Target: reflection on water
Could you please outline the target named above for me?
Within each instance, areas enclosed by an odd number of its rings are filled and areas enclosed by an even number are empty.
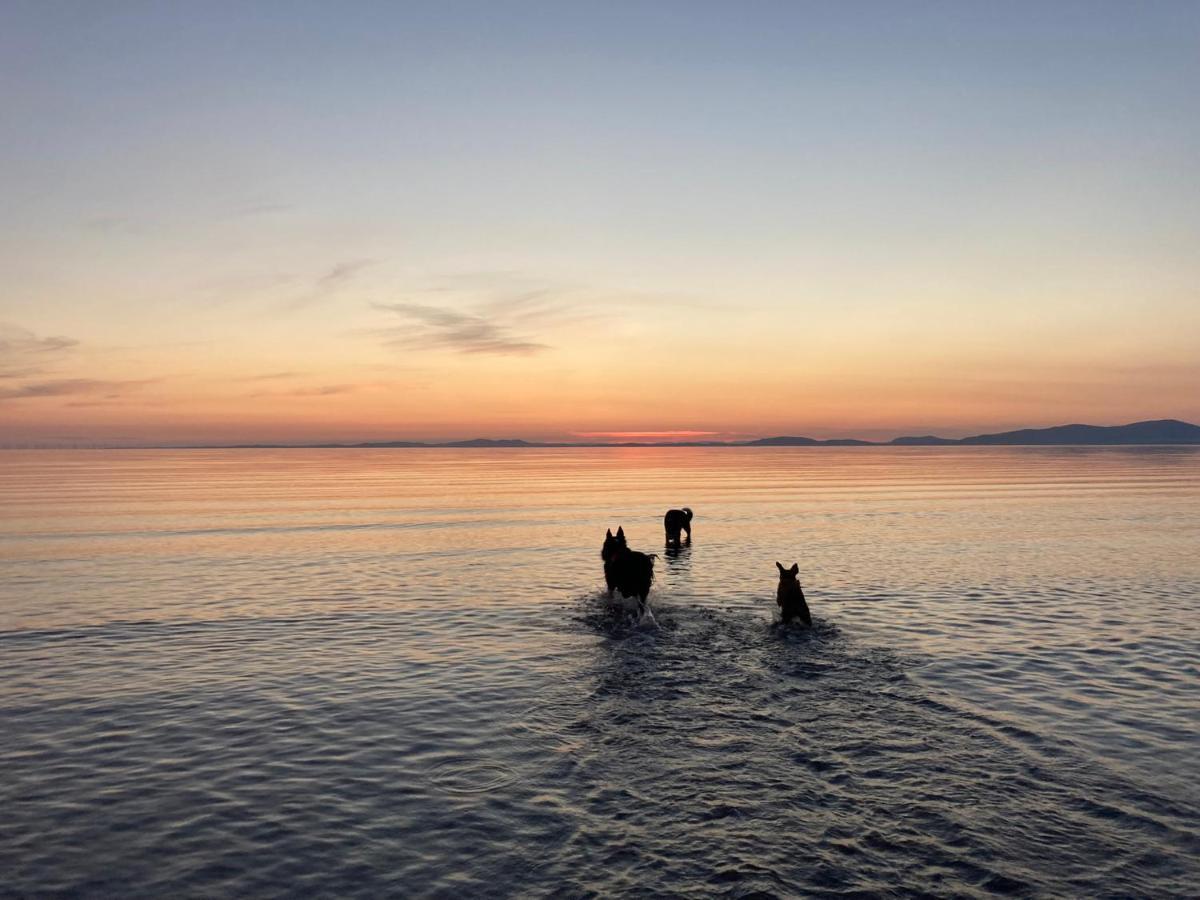
[[[673,567],[679,570],[687,570],[690,566],[690,562],[691,540],[689,539],[677,543],[669,541],[665,543],[663,554],[668,561],[673,564]]]
[[[1194,781],[1200,618],[1200,452],[1185,448],[758,448],[685,450],[14,452],[0,454],[0,863],[8,892],[105,894],[696,895],[933,894],[1194,895],[1200,882],[1200,797]],[[634,548],[659,553],[652,601],[659,627],[640,628],[602,602],[598,539],[620,523]],[[810,631],[775,625],[775,560],[797,560],[816,626]],[[662,512],[684,501],[696,512],[694,542],[663,548]]]

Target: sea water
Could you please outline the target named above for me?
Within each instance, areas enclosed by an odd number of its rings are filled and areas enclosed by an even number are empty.
[[[982,895],[1168,896],[1200,894],[1200,448],[845,448],[251,450],[0,452],[0,893],[147,896],[711,896]],[[658,553],[651,621],[637,623],[605,599],[599,550],[606,529],[621,525],[634,548]],[[775,563],[797,564],[816,626],[811,631],[777,625]],[[684,504],[695,510],[693,542],[664,547],[662,512]]]

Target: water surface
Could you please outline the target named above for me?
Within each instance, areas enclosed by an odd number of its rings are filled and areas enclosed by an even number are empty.
[[[1187,448],[992,448],[974,447],[519,450],[81,451],[0,453],[0,892],[146,895],[675,896],[1019,895],[1164,896],[1200,893],[1200,810],[1195,739],[1200,718],[1200,451]],[[623,524],[633,546],[660,553],[651,601],[658,627],[637,627],[602,601],[599,549],[605,529]],[[798,563],[817,626],[809,633],[774,625],[775,560]],[[685,503],[696,511],[694,543],[671,555],[662,547],[661,512]]]

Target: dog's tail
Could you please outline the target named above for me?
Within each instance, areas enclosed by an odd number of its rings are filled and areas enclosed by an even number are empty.
[[[693,517],[693,513],[691,509],[687,507],[682,508],[682,512],[685,513],[687,521],[690,522]]]

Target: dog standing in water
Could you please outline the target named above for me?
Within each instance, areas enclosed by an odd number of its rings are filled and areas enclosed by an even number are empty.
[[[639,618],[645,614],[647,607],[647,598],[653,578],[653,568],[655,556],[631,550],[628,546],[622,527],[619,527],[617,534],[607,531],[601,553],[609,598],[613,596],[614,588],[626,598],[637,598]]]
[[[789,569],[785,569],[780,563],[776,562],[780,577],[777,593],[777,603],[781,610],[782,621],[786,624],[794,618],[798,618],[808,627],[812,627],[812,619],[798,577],[799,566],[795,564]]]
[[[664,516],[664,526],[666,534],[666,540],[668,544],[678,546],[681,539],[681,531],[686,533],[688,542],[691,542],[691,521],[694,515],[690,508],[685,507],[681,509],[669,509]]]

